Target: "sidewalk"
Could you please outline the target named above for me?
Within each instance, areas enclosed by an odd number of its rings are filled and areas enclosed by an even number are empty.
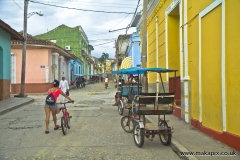
[[[183,120],[178,118],[173,115],[166,115],[166,120],[169,120],[169,126],[173,127],[172,134],[171,146],[173,150],[178,154],[181,159],[190,160],[207,160],[211,159],[216,160],[223,160],[227,159],[234,160],[240,159],[240,152],[238,152],[232,148],[222,143],[203,133],[197,129],[183,121]],[[26,104],[34,101],[34,99],[30,97],[20,98],[15,97],[11,97],[9,100],[0,101],[0,115],[10,111]],[[199,156],[181,155],[181,151],[188,154],[194,154],[198,152],[202,153],[211,152],[214,154],[223,152],[229,154],[234,151],[238,155],[229,157],[225,156],[209,156],[205,155]],[[156,115],[149,115],[145,117],[153,124],[157,124],[157,120],[158,116]],[[114,97],[116,90],[112,82],[108,90],[113,97],[112,101],[114,102]],[[159,141],[159,145],[162,145],[157,135],[152,141]],[[145,137],[146,142],[150,141]],[[117,113],[116,111],[116,115],[121,116]]]
[[[216,140],[200,131],[196,128],[185,122],[181,119],[178,118],[173,115],[166,115],[166,120],[169,120],[169,126],[173,127],[173,131],[171,144],[172,149],[183,159],[190,160],[206,160],[211,159],[215,160],[236,159],[240,159],[240,152],[237,151],[221,142]],[[218,154],[215,152],[219,152],[219,154],[222,152],[230,154],[234,151],[237,155],[235,156],[211,156],[211,157],[206,155],[205,152],[211,152],[214,154]],[[147,115],[146,117],[150,122],[156,124],[157,126],[158,117],[157,115]],[[182,156],[180,152],[184,152],[188,154],[196,154],[196,152],[200,152],[203,156],[197,156],[183,155]],[[157,136],[155,139],[158,138]]]
[[[4,114],[5,113],[20,107],[34,101],[34,99],[29,97],[19,98],[21,97],[10,97],[9,99],[2,101],[0,101],[0,115]]]

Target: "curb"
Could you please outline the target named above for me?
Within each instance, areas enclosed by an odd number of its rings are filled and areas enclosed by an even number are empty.
[[[30,100],[17,105],[10,107],[7,108],[1,111],[0,110],[0,115],[2,115],[13,110],[18,108],[22,106],[30,103],[34,101],[34,99],[30,98],[29,97]]]
[[[187,155],[183,156],[179,153],[181,152],[189,152],[189,149],[188,151],[186,147],[185,147],[178,141],[172,136],[171,145],[172,150],[182,159],[187,160],[197,160],[199,159],[194,156],[185,156]],[[153,120],[153,119],[148,116],[146,116],[146,119],[150,121],[152,123],[156,125],[158,124]]]

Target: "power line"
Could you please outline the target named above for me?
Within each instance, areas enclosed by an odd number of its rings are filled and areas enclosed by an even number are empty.
[[[93,47],[98,46],[106,44],[113,42],[116,42],[114,41],[116,40],[112,41],[100,44],[97,45],[93,45],[95,46]]]
[[[122,0],[120,1],[125,3],[112,3],[98,2],[100,1],[96,2],[89,2],[88,0],[86,1],[81,0],[79,1],[74,0],[72,1],[68,0],[68,1],[61,4],[70,4],[72,3],[73,5],[74,3],[77,4],[85,3],[86,5],[86,3],[91,4],[104,4],[102,5],[107,4],[111,4],[120,6],[118,5],[124,5],[128,6],[131,5],[131,1],[130,3],[127,3],[123,1]],[[61,0],[41,0],[42,1],[40,2],[45,2],[43,1],[50,3],[60,3],[63,1]],[[23,1],[21,0],[15,0],[18,1]],[[131,0],[127,0],[128,2]],[[6,0],[4,1],[9,1],[7,0]],[[39,0],[37,0],[39,1],[41,1]],[[134,1],[136,0],[132,0]]]
[[[112,29],[120,23],[128,16],[131,14],[128,14],[127,16],[114,26],[109,30],[109,33],[111,29]],[[141,5],[138,5],[136,9],[134,15],[135,16],[137,8]],[[139,4],[140,0],[139,0],[138,4]],[[124,27],[124,29],[125,29],[125,28]],[[117,31],[117,30],[116,29],[116,31]]]
[[[131,14],[128,14],[127,16],[114,26],[108,31],[111,32],[109,31],[120,23],[127,17]]]
[[[77,3],[72,2],[74,3],[66,2],[52,2],[50,3],[64,4],[75,5],[88,6],[92,6],[107,7],[111,7],[126,8],[133,8],[131,7],[123,7],[125,6],[121,7],[118,5],[127,5],[125,4],[118,4],[114,3],[116,4],[112,3],[96,3],[95,1],[95,4],[89,4],[92,3],[94,2],[88,2],[88,4],[86,3],[80,4],[82,3],[77,2]],[[126,6],[130,6],[132,5],[128,5]],[[96,5],[99,4],[101,5]],[[112,5],[109,5],[110,4]]]
[[[139,6],[140,0],[138,0],[138,3],[133,17],[133,19],[136,14],[137,10]],[[129,24],[126,29],[126,33],[124,37],[128,34],[127,33],[128,29],[130,28],[130,24]],[[122,38],[122,42],[120,48],[121,49],[122,48],[123,40],[125,38]]]
[[[24,10],[18,5],[19,4],[15,2],[15,0],[11,0],[22,10]]]
[[[110,38],[112,39],[102,39],[90,40],[88,41],[104,41],[115,40],[115,38]]]
[[[72,8],[68,7],[60,6],[50,4],[40,3],[42,2],[37,2],[29,0],[29,2],[36,3],[44,5],[56,7],[60,8],[71,9],[84,11],[95,12],[108,13],[112,13],[127,14],[132,14],[134,13],[124,12],[109,12],[103,11],[89,10],[84,9]]]

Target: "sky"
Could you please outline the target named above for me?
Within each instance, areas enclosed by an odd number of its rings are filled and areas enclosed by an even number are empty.
[[[45,33],[52,30],[60,25],[64,24],[70,27],[75,27],[80,25],[83,29],[87,36],[90,44],[94,47],[94,49],[91,54],[94,56],[99,58],[103,52],[108,53],[110,58],[115,58],[115,42],[120,34],[130,34],[136,32],[136,28],[132,27],[127,30],[121,28],[127,28],[131,22],[137,7],[137,12],[141,12],[143,7],[143,0],[140,0],[138,8],[137,6],[139,0],[30,0],[28,6],[28,14],[34,12],[41,12],[44,16],[39,16],[35,14],[29,17],[27,23],[27,33],[33,36]],[[0,19],[6,23],[15,30],[19,32],[23,30],[24,4],[24,0],[0,0]],[[91,10],[89,11],[82,11],[84,10]],[[117,13],[110,13],[112,12],[119,12]],[[65,8],[59,8],[61,7],[67,7]]]

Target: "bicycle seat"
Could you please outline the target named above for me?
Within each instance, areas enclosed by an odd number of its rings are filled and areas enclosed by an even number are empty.
[[[67,108],[63,106],[59,109],[62,110],[60,109],[65,109]]]

